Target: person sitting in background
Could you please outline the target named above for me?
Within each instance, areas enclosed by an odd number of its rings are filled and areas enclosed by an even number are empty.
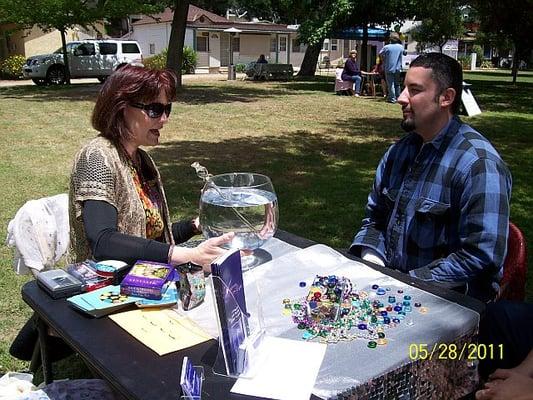
[[[269,62],[266,59],[264,54],[261,54],[256,62],[257,63],[263,64],[267,64]]]
[[[387,84],[385,76],[384,67],[381,57],[377,56],[377,62],[373,67],[371,71],[372,72],[378,74],[376,79],[377,83],[379,83],[382,90],[383,96],[386,97],[388,92],[387,91]]]
[[[176,97],[176,77],[171,70],[154,70],[136,66],[125,66],[112,74],[105,82],[97,98],[92,117],[92,125],[100,134],[82,147],[75,157],[70,180],[69,207],[71,250],[72,261],[115,259],[131,264],[138,260],[145,260],[175,264],[191,262],[209,270],[211,262],[225,252],[219,246],[232,240],[232,233],[208,240],[193,248],[178,247],[173,244],[183,242],[200,232],[197,218],[171,224],[166,198],[159,172],[152,158],[140,146],[158,146],[162,128],[168,121],[172,104]]]
[[[357,50],[350,50],[349,57],[346,61],[344,65],[344,69],[342,75],[342,80],[347,81],[351,81],[355,83],[355,96],[359,96],[361,92],[361,84],[362,80],[361,73],[359,67],[357,63]]]

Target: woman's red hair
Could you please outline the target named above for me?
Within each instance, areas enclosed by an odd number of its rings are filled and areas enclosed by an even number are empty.
[[[138,66],[126,65],[116,71],[108,77],[98,95],[92,116],[92,126],[105,137],[116,143],[129,138],[130,134],[126,127],[124,116],[124,110],[129,103],[148,103],[155,102],[161,93],[165,94],[169,102],[176,100],[176,76],[173,71],[165,69],[161,70],[150,69]]]

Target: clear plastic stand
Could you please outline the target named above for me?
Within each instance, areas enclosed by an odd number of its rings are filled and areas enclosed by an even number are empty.
[[[179,399],[186,400],[201,400],[202,387],[204,379],[204,368],[201,366],[193,366],[191,362],[188,357],[184,357],[183,361],[180,381],[180,385],[182,389],[182,395]]]
[[[257,370],[256,366],[260,364],[261,354],[259,350],[261,342],[265,335],[264,324],[259,289],[255,279],[249,279],[253,282],[246,286],[246,292],[235,285],[228,286],[220,277],[211,276],[211,285],[217,319],[219,335],[219,349],[213,369],[214,374],[238,378],[253,377]],[[247,307],[244,294],[251,298],[257,299],[251,311]],[[253,274],[253,270],[246,273]]]

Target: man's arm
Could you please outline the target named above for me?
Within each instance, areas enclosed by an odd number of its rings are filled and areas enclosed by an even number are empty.
[[[455,286],[459,283],[465,283],[471,280],[483,272],[493,274],[500,270],[503,264],[507,246],[510,196],[511,188],[511,176],[503,162],[490,159],[479,159],[473,163],[470,170],[461,183],[462,187],[459,231],[461,248],[444,258],[438,259],[426,266],[410,271],[411,275],[426,280],[432,280]]]

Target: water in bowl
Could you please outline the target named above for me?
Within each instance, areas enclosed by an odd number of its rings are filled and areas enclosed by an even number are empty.
[[[202,227],[203,233],[206,238],[216,237],[228,232],[235,232],[235,239],[226,247],[233,249],[245,249],[254,250],[260,247],[273,236],[277,228],[278,214],[278,204],[276,194],[270,191],[244,187],[234,188],[208,188],[202,195],[200,205],[200,223]]]

